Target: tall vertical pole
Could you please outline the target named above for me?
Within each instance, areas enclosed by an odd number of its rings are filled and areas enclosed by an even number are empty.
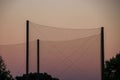
[[[27,19],[26,24],[26,74],[30,73],[29,72],[29,21]]]
[[[101,27],[101,79],[104,80],[104,27]]]
[[[37,73],[39,73],[39,46],[40,48],[39,43],[39,39],[37,39]]]

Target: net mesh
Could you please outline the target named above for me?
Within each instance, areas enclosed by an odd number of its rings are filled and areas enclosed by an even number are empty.
[[[41,40],[40,41],[40,72],[42,73],[46,72],[51,75],[60,79],[61,80],[101,80],[101,73],[100,50],[100,28],[86,29],[60,28],[47,26],[36,24],[32,22],[30,22],[29,31],[29,44],[30,50],[29,48],[30,56],[30,72],[36,72],[37,68],[37,58],[37,39]]]
[[[26,55],[26,47],[25,43],[21,43],[17,44],[10,44],[0,45],[0,57],[1,55],[5,63],[8,70],[10,70],[10,71],[13,76],[13,77],[24,74],[25,72],[26,58],[25,53]]]
[[[29,69],[30,72],[37,72],[37,39],[41,40],[40,41],[40,72],[43,73],[45,72],[51,75],[60,79],[61,80],[101,80],[101,60],[100,55],[101,57],[100,50],[100,28],[81,29],[67,28],[60,28],[48,26],[41,25],[31,22],[29,24]],[[8,69],[9,69],[14,76],[18,75],[22,75],[26,70],[25,71],[26,61],[26,43],[18,43],[20,44],[1,45],[0,46],[0,54],[4,59]]]

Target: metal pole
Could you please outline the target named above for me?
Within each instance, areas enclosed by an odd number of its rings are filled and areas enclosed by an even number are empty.
[[[40,48],[39,43],[39,39],[37,39],[37,73],[39,73],[39,46]]]
[[[27,19],[26,24],[26,74],[30,73],[29,72],[29,21]]]
[[[101,27],[101,79],[104,80],[104,27]]]

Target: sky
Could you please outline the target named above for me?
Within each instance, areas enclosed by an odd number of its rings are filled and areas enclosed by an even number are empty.
[[[29,20],[36,23],[43,25],[58,27],[69,28],[95,28],[102,27],[102,25],[105,29],[105,59],[107,60],[113,56],[120,51],[120,35],[119,37],[120,31],[120,14],[120,1],[118,0],[0,0],[0,45],[14,44],[21,43],[25,42],[26,37],[25,34],[26,28],[25,26],[26,20]],[[0,53],[4,57],[5,54],[1,53],[3,54]],[[10,55],[14,56],[12,54],[8,54],[6,55]],[[21,59],[25,60],[24,57]],[[24,56],[20,54],[18,54],[21,56]],[[16,56],[13,57],[17,58]],[[12,65],[11,69],[13,67]]]

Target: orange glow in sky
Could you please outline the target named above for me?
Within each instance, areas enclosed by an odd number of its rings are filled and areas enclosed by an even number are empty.
[[[0,3],[0,48],[1,46],[1,45],[16,44],[22,43],[25,42],[26,38],[26,34],[25,30],[26,28],[25,24],[26,20],[29,20],[39,24],[44,25],[59,27],[68,28],[98,28],[102,26],[106,27],[105,28],[105,56],[106,60],[110,58],[116,54],[120,49],[120,35],[119,37],[120,31],[119,32],[120,28],[120,1],[118,0],[1,0]],[[12,61],[16,59],[20,59],[19,63],[20,62],[25,62],[25,55],[18,52],[20,54],[15,55],[11,53],[9,54],[5,54],[1,52],[0,51],[0,55],[2,55],[5,60],[7,64],[10,69],[17,69],[17,67],[12,65]],[[15,75],[20,72],[15,72],[14,70],[14,75]],[[16,60],[14,64],[16,64],[18,63]],[[18,58],[17,57],[17,56],[22,56]],[[24,71],[24,69],[21,70]]]

